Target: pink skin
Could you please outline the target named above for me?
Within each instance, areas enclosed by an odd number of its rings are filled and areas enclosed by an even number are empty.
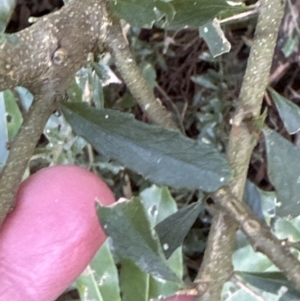
[[[0,231],[0,300],[7,301],[53,301],[69,286],[86,267],[106,238],[97,218],[95,207],[95,199],[104,205],[109,205],[115,202],[114,196],[108,187],[100,178],[88,171],[79,167],[69,165],[67,166],[57,166],[44,169],[31,176],[22,183],[17,195],[15,208],[7,217]]]
[[[169,297],[166,299],[160,300],[163,301],[193,301],[195,296],[191,295],[176,295]]]

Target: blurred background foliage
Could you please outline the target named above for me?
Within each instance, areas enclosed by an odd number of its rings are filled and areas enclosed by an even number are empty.
[[[123,29],[140,69],[157,96],[173,115],[182,133],[195,140],[214,146],[221,152],[225,152],[230,128],[230,119],[235,109],[254,33],[257,16],[257,6],[255,1],[237,2],[230,3],[222,0],[175,0],[171,1],[124,0],[110,2],[114,14],[122,19]],[[153,186],[149,180],[97,151],[84,139],[76,135],[61,113],[57,111],[50,119],[31,159],[27,175],[47,166],[61,164],[74,164],[84,166],[101,176],[109,185],[117,197],[136,198],[146,213],[144,221],[151,229],[173,213],[207,197],[202,191]],[[270,89],[265,95],[263,110],[267,110],[266,124],[298,148],[300,141],[298,119],[300,97],[299,84],[299,22],[300,2],[289,0],[279,35],[270,78]],[[58,300],[120,300],[119,285],[122,291],[122,300],[146,300],[173,293],[182,287],[182,283],[161,281],[144,272],[150,267],[140,270],[130,261],[110,252],[107,243],[98,253],[88,269],[92,269],[96,274],[85,272],[77,281],[75,286]],[[299,300],[299,294],[266,257],[253,251],[243,235],[238,232],[237,248],[233,259],[236,275],[224,290],[223,300]],[[98,109],[106,108],[133,114],[137,120],[147,123],[147,117],[139,107],[119,75],[111,55],[105,52],[98,56],[90,56],[87,65],[79,70],[67,93],[69,102],[85,102]],[[252,156],[249,168],[245,200],[258,216],[270,224],[280,238],[292,237],[296,244],[300,239],[298,214],[288,221],[285,217],[292,211],[289,207],[280,218],[276,213],[276,191],[281,191],[278,182],[272,180],[268,171],[265,140],[262,133]],[[186,223],[182,213],[178,220],[178,231],[185,237],[182,244],[167,262],[168,266],[178,277],[191,284],[200,266],[211,221],[202,205],[190,225]],[[22,123],[22,118],[32,101],[32,95],[26,89],[19,87],[13,90],[0,92],[0,164],[4,165],[8,152],[5,141],[13,139]],[[166,250],[153,235],[148,244],[157,244],[157,257]],[[279,142],[278,137],[267,131],[267,144]],[[294,160],[298,163],[298,152],[289,158],[289,165]],[[297,124],[289,130],[289,123],[294,120]],[[290,152],[290,145],[286,145],[282,152]],[[274,162],[275,172],[283,168]],[[133,223],[132,227],[136,230],[141,226]],[[90,295],[86,295],[87,287]],[[210,34],[206,35],[208,27]]]

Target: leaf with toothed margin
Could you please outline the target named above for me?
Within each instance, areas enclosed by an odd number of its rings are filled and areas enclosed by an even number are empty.
[[[229,182],[231,178],[231,170],[225,158],[217,149],[210,145],[197,141],[188,138],[177,131],[166,129],[160,126],[146,124],[142,122],[135,120],[133,116],[129,114],[107,109],[98,110],[84,103],[67,103],[62,106],[62,112],[72,127],[76,134],[84,138],[99,152],[111,159],[117,160],[129,168],[135,171],[156,184],[172,186],[178,188],[185,188],[193,190],[200,189],[208,192],[215,191]]]
[[[297,133],[300,129],[300,110],[299,106],[282,96],[273,89],[269,87],[269,90],[278,110],[280,116],[289,134],[293,134]]]
[[[268,176],[271,182],[274,186],[276,190],[278,198],[278,203],[276,209],[277,215],[281,217],[294,217],[300,214],[299,198],[300,192],[300,168],[298,163],[300,160],[300,149],[284,138],[279,134],[272,130],[265,128],[263,131],[265,137],[267,154],[268,168]]]
[[[97,213],[101,224],[106,234],[110,236],[112,240],[113,249],[120,257],[128,259],[135,263],[141,270],[157,278],[181,283],[181,281],[174,272],[170,270],[165,259],[156,233],[151,226],[146,214],[144,207],[138,198],[130,201],[126,200],[122,202],[117,203],[112,206],[106,207],[97,204]]]
[[[204,207],[200,201],[190,204],[174,213],[156,225],[155,229],[160,239],[160,241],[163,247],[166,258],[169,258],[176,249],[182,244],[184,239],[197,218],[199,216],[200,212],[204,210]],[[165,245],[168,248],[164,248]]]
[[[154,25],[170,29],[180,29],[187,27],[197,28],[202,25],[210,21],[220,13],[225,12],[229,14],[246,10],[246,6],[242,2],[219,0],[158,0],[118,0],[110,2],[110,7],[113,13],[120,18],[124,19],[134,27],[150,28]]]

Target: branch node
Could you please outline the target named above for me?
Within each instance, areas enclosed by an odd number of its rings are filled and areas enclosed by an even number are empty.
[[[255,220],[251,219],[246,219],[243,224],[242,227],[246,233],[250,234],[248,235],[254,236],[258,235],[261,230],[261,227],[259,222]]]

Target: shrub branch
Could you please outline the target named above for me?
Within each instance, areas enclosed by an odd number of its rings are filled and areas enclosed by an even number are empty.
[[[257,142],[256,138],[258,134],[255,128],[256,121],[259,117],[263,98],[268,82],[271,65],[279,29],[284,10],[284,1],[280,0],[262,0],[259,10],[259,15],[254,39],[240,93],[238,107],[232,120],[232,127],[230,132],[229,141],[227,152],[227,157],[233,172],[233,177],[231,182],[226,190],[222,189],[214,195],[214,200],[222,209],[214,217],[207,247],[201,269],[197,277],[196,283],[198,284],[199,296],[196,300],[220,300],[222,286],[227,279],[220,272],[222,269],[230,278],[231,260],[235,238],[235,231],[238,226],[249,235],[249,227],[246,232],[245,224],[239,218],[236,211],[233,210],[234,206],[232,196],[237,200],[242,200],[246,178],[252,152]],[[277,244],[273,243],[271,248],[267,250],[265,254],[271,259],[274,259],[273,253]],[[288,256],[293,263],[299,265],[296,260],[292,259],[290,252],[287,248],[281,249],[277,251],[283,253]],[[272,236],[270,230],[259,224],[262,230],[260,233],[268,233],[268,237]],[[294,271],[287,277],[295,282]],[[244,204],[239,201],[239,207],[247,210]],[[252,239],[248,236],[254,247],[256,246],[256,241]],[[225,205],[224,199],[230,203]],[[255,224],[260,222],[255,219]],[[287,268],[282,270],[287,273]],[[285,257],[282,257],[282,261],[285,261]],[[211,249],[216,251],[211,253]],[[205,282],[205,287],[201,286]]]
[[[152,122],[172,129],[177,129],[177,126],[172,119],[170,114],[163,106],[159,99],[155,98],[153,91],[144,78],[129,48],[128,42],[126,40],[123,35],[121,27],[118,20],[114,20],[108,31],[106,42],[114,56],[116,65],[127,86],[137,101],[141,108]]]
[[[34,96],[34,102],[19,132],[11,145],[9,156],[6,164],[1,173],[0,184],[0,226],[8,211],[13,205],[15,195],[28,163],[33,153],[39,138],[50,115],[56,108],[58,100],[62,99],[75,74],[85,62],[89,52],[93,52],[104,38],[108,23],[105,2],[94,0],[78,1],[74,0],[60,10],[42,18],[34,25],[18,33],[6,36],[6,41],[0,45],[0,91],[18,86],[23,86],[29,89]]]
[[[176,128],[175,124],[160,102],[155,99],[153,92],[147,84],[138,68],[122,34],[119,25],[113,23],[108,15],[105,0],[73,0],[58,11],[39,19],[36,24],[18,33],[6,36],[6,41],[0,45],[0,91],[18,86],[23,86],[29,89],[35,97],[34,103],[27,118],[12,144],[7,164],[2,171],[0,181],[0,226],[8,210],[12,207],[16,191],[29,161],[34,151],[36,144],[48,118],[56,107],[58,99],[62,99],[75,74],[86,61],[88,53],[98,51],[106,41],[116,59],[116,63],[127,85],[151,121],[172,128]]]

